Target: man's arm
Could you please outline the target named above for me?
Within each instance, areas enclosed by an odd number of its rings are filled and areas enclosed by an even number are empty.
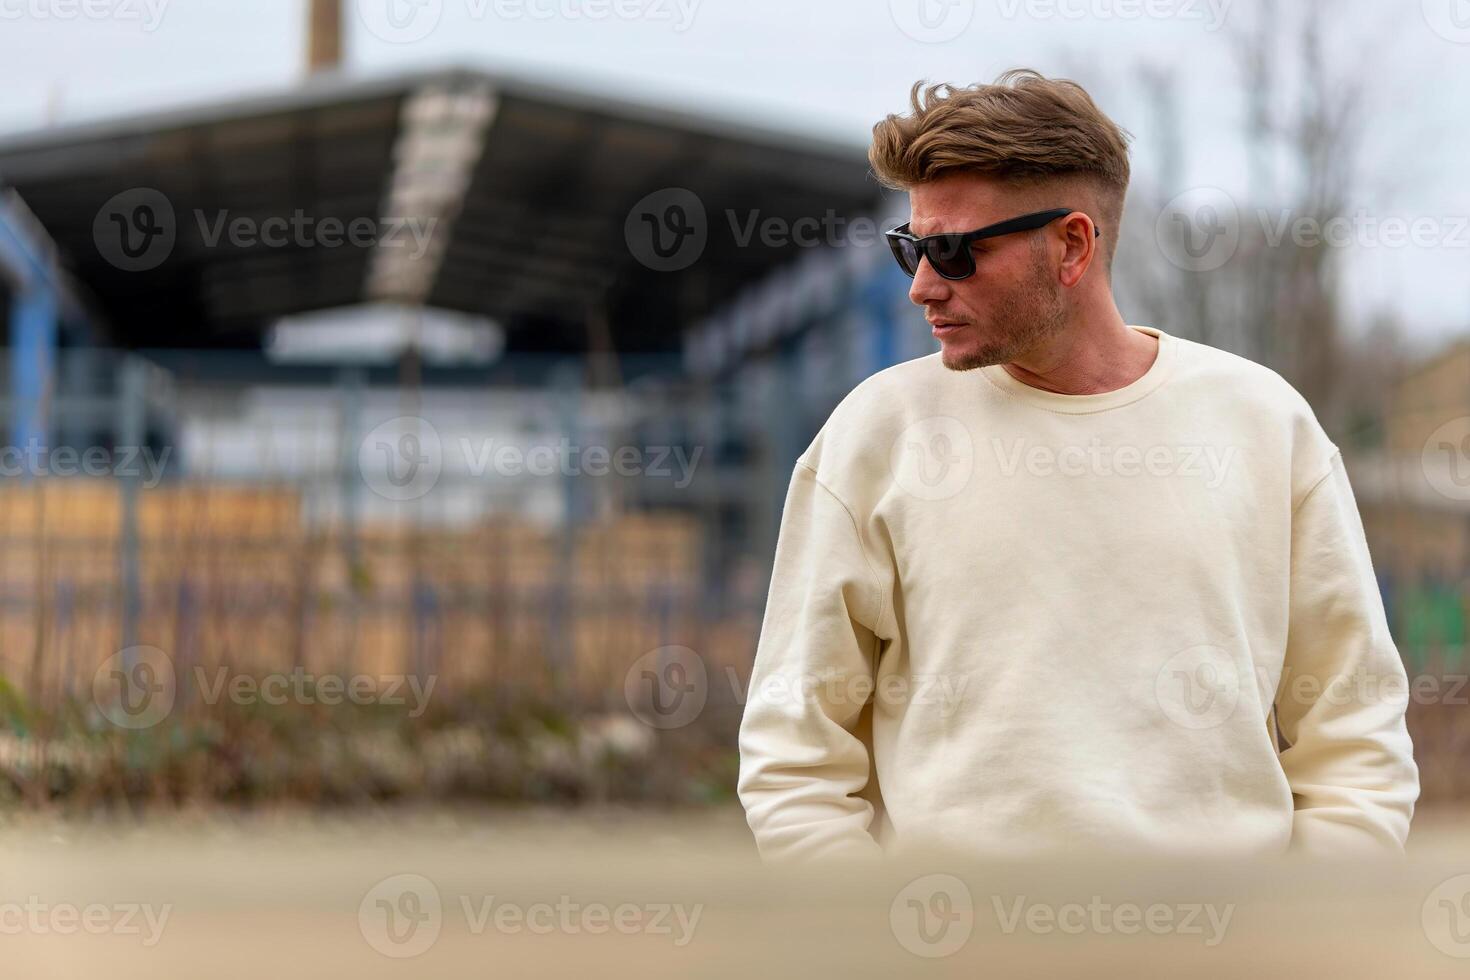
[[[771,585],[740,732],[739,795],[763,858],[818,858],[838,856],[877,856],[881,851],[868,829],[875,815],[871,803],[855,795],[865,787],[869,774],[869,750],[853,732],[871,686],[891,598],[863,541],[856,518],[805,463],[798,462],[790,484],[775,555]]]
[[[1408,693],[1406,673],[1389,632],[1360,517],[1340,455],[1334,455],[1329,471],[1296,506],[1292,524],[1290,620],[1284,673],[1276,704],[1281,734],[1290,745],[1279,757],[1296,801],[1291,850],[1327,856],[1351,852],[1401,852],[1419,792],[1418,773],[1405,723]]]

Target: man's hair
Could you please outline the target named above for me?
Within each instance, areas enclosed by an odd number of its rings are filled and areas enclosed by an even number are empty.
[[[1106,116],[1081,86],[1071,80],[1047,78],[1030,69],[1012,69],[1001,74],[994,84],[960,87],[915,83],[910,95],[912,113],[889,115],[875,126],[868,158],[880,183],[902,190],[956,172],[975,173],[1005,181],[1020,189],[1058,184],[1087,187],[1099,212],[1091,216],[1102,230],[1103,270],[1110,275],[1130,172],[1127,133]],[[1085,203],[1059,199],[1039,206],[1085,208]]]

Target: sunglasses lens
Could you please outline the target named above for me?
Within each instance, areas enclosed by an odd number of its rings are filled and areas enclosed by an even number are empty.
[[[961,235],[927,238],[922,247],[916,242],[907,238],[889,237],[888,242],[897,262],[908,276],[915,277],[924,258],[928,259],[932,268],[942,276],[953,279],[964,279],[974,273],[973,254]]]
[[[911,240],[899,238],[890,238],[889,243],[896,260],[900,266],[908,276],[912,277],[916,275],[920,260],[920,255],[917,245]]]
[[[970,248],[961,236],[947,236],[933,240],[928,249],[928,257],[935,270],[942,276],[955,279],[968,277],[973,271]]]

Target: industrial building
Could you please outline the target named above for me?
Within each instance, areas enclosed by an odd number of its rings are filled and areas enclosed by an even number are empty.
[[[589,677],[661,644],[722,645],[732,661],[748,659],[789,467],[834,404],[864,375],[929,349],[877,233],[886,203],[868,172],[863,148],[698,118],[476,69],[447,69],[374,79],[324,69],[289,91],[0,137],[0,268],[8,358],[0,388],[10,451],[0,510],[8,557],[0,581],[0,634],[10,669],[41,691],[70,688],[96,652],[156,643],[186,660],[343,658],[437,665],[456,657],[477,678],[538,657]]]

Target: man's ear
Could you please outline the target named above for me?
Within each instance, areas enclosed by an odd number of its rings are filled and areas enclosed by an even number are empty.
[[[1077,214],[1066,219],[1059,224],[1064,247],[1063,257],[1059,273],[1061,284],[1069,288],[1075,286],[1094,262],[1101,259],[1101,240],[1090,218]]]

